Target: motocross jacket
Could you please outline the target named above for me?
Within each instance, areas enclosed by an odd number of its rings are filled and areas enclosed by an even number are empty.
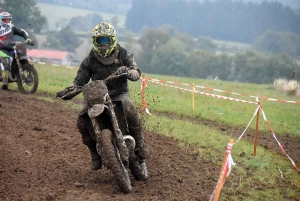
[[[134,76],[129,77],[130,81],[135,81],[139,80],[141,73],[134,59],[132,54],[130,53],[124,48],[117,44],[116,50],[119,52],[112,63],[108,65],[103,64],[99,58],[97,58],[98,55],[94,49],[91,50],[88,56],[84,59],[80,65],[79,69],[75,78],[72,85],[79,86],[83,86],[88,83],[90,79],[95,80],[103,80],[115,72],[118,68],[122,66],[126,66],[131,74]],[[120,76],[120,77],[112,80],[107,83],[108,92],[110,96],[127,93],[129,93],[128,81],[126,76]]]
[[[24,30],[16,27],[12,24],[10,28],[8,28],[8,29],[0,25],[0,41],[2,41],[0,44],[0,50],[12,50],[12,45],[8,45],[5,43],[3,41],[13,41],[14,39],[14,35],[17,35],[24,38],[26,40],[28,37],[28,33]]]

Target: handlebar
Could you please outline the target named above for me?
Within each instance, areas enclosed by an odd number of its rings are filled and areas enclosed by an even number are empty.
[[[127,73],[119,74],[116,73],[118,72],[115,72],[109,76],[105,79],[103,81],[106,85],[108,82],[109,81],[113,79],[117,78],[121,76],[127,75]]]
[[[35,45],[35,41],[28,42],[24,41],[26,42],[15,41],[13,41],[11,42],[15,45],[20,44],[24,44],[28,45],[33,46]]]
[[[56,96],[60,99],[67,100],[68,100],[72,98],[78,94],[82,92],[82,90],[83,86],[69,86],[71,87],[67,87],[67,88],[60,92],[58,92],[63,94],[61,95]],[[121,76],[127,75],[127,73],[119,74],[118,74],[115,72],[109,76],[105,79],[103,81],[105,85],[111,80]]]

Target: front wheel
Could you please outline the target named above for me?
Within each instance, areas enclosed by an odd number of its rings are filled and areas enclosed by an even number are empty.
[[[105,159],[104,159],[109,167],[112,173],[117,184],[120,188],[123,193],[129,193],[132,189],[132,188],[129,175],[121,160],[120,155],[114,144],[111,130],[105,129],[103,131],[102,129],[100,136],[98,136],[101,146],[101,152],[104,153]]]
[[[38,87],[38,74],[36,70],[33,65],[29,64],[30,63],[26,63],[22,65],[23,68],[24,80],[22,80],[18,72],[17,75],[17,82],[19,91],[24,94],[32,94],[36,92]]]

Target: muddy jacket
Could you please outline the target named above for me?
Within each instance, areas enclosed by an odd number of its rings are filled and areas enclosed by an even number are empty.
[[[118,44],[116,48],[118,51],[114,50],[116,54],[112,62],[108,65],[109,64],[103,65],[104,61],[102,62],[97,53],[92,49],[87,57],[81,63],[78,71],[73,83],[76,86],[83,86],[88,83],[90,79],[95,80],[103,80],[116,71],[119,67],[123,66],[127,66],[127,67],[133,76],[129,77],[130,81],[135,81],[139,80],[141,74],[136,63],[135,62],[132,54]],[[120,77],[109,82],[107,84],[109,95],[116,95],[125,93],[129,93],[128,85],[128,81],[126,76],[120,76]]]
[[[0,41],[14,41],[14,35],[17,35],[24,38],[26,40],[28,38],[28,34],[25,30],[18,28],[13,25],[10,26],[13,26],[8,29],[0,25]],[[12,45],[5,45],[5,43],[2,44],[4,45],[0,45],[0,50],[12,50]]]

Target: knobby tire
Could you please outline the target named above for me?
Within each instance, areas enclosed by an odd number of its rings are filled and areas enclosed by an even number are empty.
[[[18,72],[17,77],[17,83],[19,91],[23,94],[32,94],[36,92],[38,87],[38,82],[39,82],[38,78],[38,74],[36,70],[33,65],[29,64],[30,63],[26,63],[22,65],[24,74],[26,78],[32,80],[29,86],[26,82],[23,82]]]
[[[132,189],[130,178],[127,171],[122,162],[120,156],[117,151],[113,143],[112,134],[111,130],[106,129],[101,131],[101,135],[99,137],[101,142],[102,148],[105,153],[107,162],[117,184],[120,188],[123,193],[129,193]]]

